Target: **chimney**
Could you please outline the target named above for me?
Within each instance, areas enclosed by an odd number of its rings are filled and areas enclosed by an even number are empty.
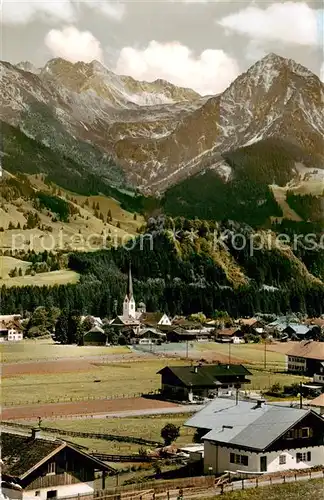
[[[227,425],[222,425],[222,431],[224,431],[224,429],[233,429],[233,426]]]
[[[32,428],[32,437],[33,439],[37,439],[40,438],[41,430],[40,428]]]

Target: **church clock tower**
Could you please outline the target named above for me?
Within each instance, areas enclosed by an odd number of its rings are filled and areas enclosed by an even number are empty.
[[[136,314],[135,302],[133,294],[133,288],[131,270],[131,265],[129,265],[128,285],[127,289],[127,293],[124,300],[123,305],[123,317],[127,318],[128,317],[135,318]]]

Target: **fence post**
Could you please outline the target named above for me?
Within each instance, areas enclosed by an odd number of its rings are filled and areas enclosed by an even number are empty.
[[[258,487],[258,477],[256,477],[256,487]]]
[[[244,479],[242,479],[242,490],[244,490]]]

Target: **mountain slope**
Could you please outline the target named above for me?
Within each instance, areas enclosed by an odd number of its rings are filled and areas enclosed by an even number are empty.
[[[217,162],[220,154],[271,137],[278,137],[304,150],[304,156],[309,155],[313,166],[319,167],[323,166],[324,156],[323,140],[324,128],[324,86],[316,76],[306,69],[292,61],[270,54],[250,68],[247,72],[240,76],[220,95],[211,98],[202,106],[188,116],[183,118],[171,134],[158,140],[148,140],[139,142],[129,138],[121,141],[116,145],[116,154],[122,162],[131,159],[133,169],[141,169],[147,174],[142,184],[153,190],[162,189],[193,172],[198,171]]]
[[[14,66],[8,63],[1,63],[2,78],[0,84],[3,100],[0,117],[4,123],[17,127],[25,134],[76,165],[69,168],[70,175],[80,179],[78,169],[109,185],[120,188],[135,187],[143,192],[156,194],[199,172],[211,169],[226,182],[238,176],[250,178],[253,170],[253,180],[263,185],[276,183],[281,186],[300,177],[297,162],[304,171],[304,180],[309,179],[315,169],[322,169],[324,162],[324,86],[315,75],[293,61],[269,54],[236,79],[222,94],[209,98],[200,98],[194,91],[177,87],[162,80],[151,82],[138,82],[131,78],[114,74],[98,62],[73,64],[61,59],[52,59],[43,68],[35,69],[28,62]],[[20,162],[20,170],[26,167]]]

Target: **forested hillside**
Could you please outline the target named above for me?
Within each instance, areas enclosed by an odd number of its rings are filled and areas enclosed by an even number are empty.
[[[316,253],[312,262],[308,253],[297,258],[291,248],[274,248],[264,233],[260,233],[255,243],[258,248],[262,242],[262,248],[251,251],[250,240],[257,236],[249,226],[230,223],[220,225],[203,221],[190,221],[183,219],[150,221],[145,235],[139,235],[132,250],[121,247],[89,253],[72,253],[69,258],[69,267],[81,275],[80,283],[73,285],[48,287],[2,288],[2,306],[6,311],[31,310],[38,305],[55,306],[103,316],[112,316],[120,311],[126,288],[128,266],[131,261],[134,280],[135,300],[145,302],[149,311],[165,311],[171,314],[188,314],[200,311],[211,317],[216,310],[225,310],[233,316],[252,315],[258,312],[284,313],[290,310],[305,312],[312,316],[324,313],[323,268],[316,267]],[[242,249],[237,249],[235,234],[245,238],[247,243]],[[308,272],[312,264],[317,277]],[[306,255],[305,263],[301,260]]]

